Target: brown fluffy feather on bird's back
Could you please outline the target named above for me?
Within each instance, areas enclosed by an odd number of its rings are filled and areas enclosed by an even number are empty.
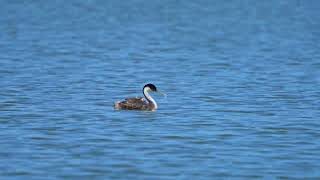
[[[142,97],[137,97],[133,98],[128,98],[123,101],[117,101],[115,104],[115,108],[118,109],[126,109],[130,110],[139,109],[146,109],[148,108],[147,104],[148,104],[146,100]]]

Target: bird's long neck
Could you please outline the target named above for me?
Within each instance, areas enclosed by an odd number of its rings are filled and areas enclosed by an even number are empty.
[[[156,102],[151,96],[148,92],[150,90],[148,87],[143,89],[143,93],[148,102],[154,107],[151,108],[156,109],[158,108],[156,107],[158,107]]]

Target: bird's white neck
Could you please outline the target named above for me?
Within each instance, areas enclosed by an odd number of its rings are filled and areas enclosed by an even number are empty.
[[[143,93],[145,97],[148,101],[153,107],[153,109],[157,109],[157,107],[158,107],[156,102],[151,96],[149,93],[150,89],[151,88],[147,87],[143,89]]]

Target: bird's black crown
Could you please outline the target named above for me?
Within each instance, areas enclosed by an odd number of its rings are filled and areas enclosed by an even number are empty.
[[[157,91],[157,89],[155,85],[149,83],[150,84],[146,84],[144,87],[144,88],[148,87],[153,91]]]

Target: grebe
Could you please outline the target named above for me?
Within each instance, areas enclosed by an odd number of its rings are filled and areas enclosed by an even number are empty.
[[[143,93],[145,98],[142,97],[128,98],[123,101],[116,101],[114,105],[115,109],[132,110],[136,110],[155,111],[158,107],[156,101],[150,96],[149,92],[157,92],[165,96],[166,95],[158,91],[155,85],[151,84],[146,84],[143,88]]]

